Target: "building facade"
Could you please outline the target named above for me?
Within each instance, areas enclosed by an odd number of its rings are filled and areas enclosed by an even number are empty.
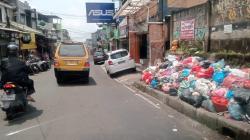
[[[250,15],[250,0],[234,0],[230,1],[218,0],[211,0],[209,1],[197,1],[197,3],[192,3],[199,5],[189,7],[172,13],[172,30],[171,35],[172,39],[178,39],[183,47],[198,47],[207,52],[233,51],[237,53],[250,53]],[[185,25],[193,25],[192,28],[185,29]]]

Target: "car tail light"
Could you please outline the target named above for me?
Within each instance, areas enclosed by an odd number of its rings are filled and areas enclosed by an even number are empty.
[[[89,62],[85,62],[85,66],[84,64],[85,67],[90,67],[90,63]]]
[[[113,65],[113,63],[110,59],[108,62],[109,65]]]
[[[59,66],[59,61],[58,60],[54,60],[54,66]]]
[[[6,84],[2,87],[5,89],[11,89],[17,87],[13,84]]]

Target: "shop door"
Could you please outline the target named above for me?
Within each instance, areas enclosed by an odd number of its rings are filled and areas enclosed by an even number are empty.
[[[149,58],[147,56],[148,52],[147,41],[148,43],[147,38],[147,34],[142,34],[144,35],[140,35],[140,59],[145,59]]]

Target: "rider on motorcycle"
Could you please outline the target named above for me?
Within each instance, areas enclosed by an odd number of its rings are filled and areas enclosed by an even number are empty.
[[[29,79],[28,74],[28,68],[24,62],[18,59],[18,53],[19,47],[14,43],[9,43],[8,47],[7,45],[8,58],[2,60],[0,68],[2,75],[1,81],[5,84],[7,82],[13,82],[23,87],[27,87],[28,90],[27,95],[27,100],[30,101],[35,102],[35,101],[31,96],[35,91],[34,87],[34,83],[33,80]]]

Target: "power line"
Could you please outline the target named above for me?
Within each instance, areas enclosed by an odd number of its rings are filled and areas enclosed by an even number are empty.
[[[84,18],[88,17],[85,15],[81,15],[69,14],[62,13],[54,12],[49,12],[44,10],[40,10],[38,10],[43,12],[41,13],[44,13],[49,14],[54,15],[52,14],[65,16],[74,17],[86,17]]]
[[[92,34],[94,32],[78,32],[69,30],[69,33],[80,34],[82,35],[87,34]]]
[[[76,30],[78,29],[72,28],[68,28],[66,27],[68,30],[78,32],[91,33],[90,31]]]

